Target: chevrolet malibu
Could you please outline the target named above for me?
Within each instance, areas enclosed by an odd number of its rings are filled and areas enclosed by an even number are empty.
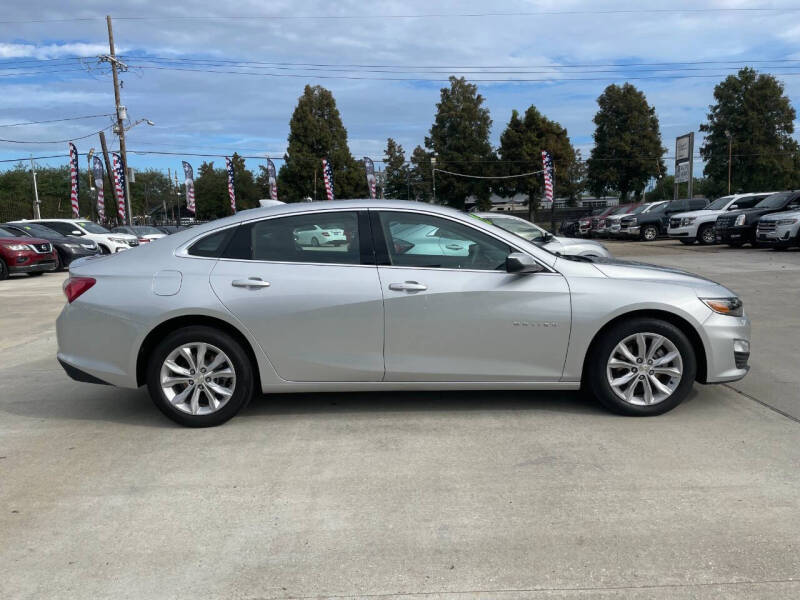
[[[492,225],[450,209],[411,202],[356,200],[283,205],[251,210],[178,233],[134,252],[88,258],[73,263],[63,289],[68,301],[57,321],[58,359],[71,378],[132,388],[146,385],[155,404],[168,418],[193,428],[221,424],[239,412],[255,393],[410,390],[586,390],[611,410],[628,415],[657,415],[676,407],[695,383],[735,382],[748,372],[750,325],[737,295],[719,284],[682,271],[598,258],[559,256]],[[462,241],[468,252],[450,252],[445,246],[400,238],[415,229],[435,229],[439,238]],[[318,227],[344,231],[345,244],[315,246],[298,233]]]

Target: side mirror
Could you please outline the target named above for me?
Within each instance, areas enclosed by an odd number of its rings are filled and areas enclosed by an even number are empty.
[[[518,252],[515,252],[508,255],[506,262],[506,268],[507,272],[520,274],[527,273],[535,273],[543,271],[544,267],[534,260],[533,258],[526,254]]]
[[[70,235],[78,236],[82,236],[84,235],[82,231],[75,229],[70,232]]]
[[[737,210],[739,208],[738,205],[734,204],[727,209],[730,211]]]

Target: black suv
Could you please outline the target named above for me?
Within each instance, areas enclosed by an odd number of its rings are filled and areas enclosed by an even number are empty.
[[[759,219],[764,215],[788,210],[800,209],[800,191],[788,191],[773,194],[762,200],[751,209],[732,211],[719,216],[715,225],[716,243],[725,243],[732,247],[740,247],[747,242],[756,246],[756,230]]]
[[[647,241],[653,241],[660,235],[666,234],[668,227],[670,215],[678,213],[700,210],[707,206],[708,202],[705,198],[692,198],[675,200],[661,203],[646,211],[636,215],[625,216],[621,220],[621,231],[627,232],[628,236]]]

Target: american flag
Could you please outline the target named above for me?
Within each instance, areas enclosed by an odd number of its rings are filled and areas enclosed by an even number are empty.
[[[548,152],[544,150],[542,152],[542,158],[544,174],[545,198],[548,203],[552,203],[554,198],[554,184],[553,180],[554,172],[554,168],[552,160]]]
[[[71,142],[69,143],[70,165],[71,193],[71,204],[73,215],[75,218],[79,217],[79,208],[78,193],[79,189],[78,166],[78,152],[76,146]]]
[[[98,156],[95,156],[93,160],[93,175],[95,182],[95,186],[97,190],[97,205],[98,215],[101,223],[105,221],[104,202],[104,179],[103,164],[101,160]]]
[[[182,164],[185,176],[186,199],[187,205],[187,210],[195,214],[195,198],[193,180],[193,169],[189,163],[182,160]]]
[[[232,162],[229,157],[225,157],[226,162],[227,178],[227,183],[232,212],[235,214],[236,212],[235,185],[235,180],[234,167]]]
[[[276,175],[276,171],[275,166],[271,159],[267,158],[267,167],[268,177],[270,192],[270,196],[272,200],[278,200],[277,186]]]
[[[322,159],[323,169],[323,175],[325,187],[327,198],[330,201],[334,200],[334,185],[332,169],[330,162],[324,158]]]
[[[118,209],[118,214],[122,222],[124,222],[126,212],[125,208],[124,185],[124,176],[121,158],[118,154],[112,152],[112,161],[114,185]]]
[[[374,162],[368,157],[364,157],[364,161],[367,181],[369,190],[370,198],[375,200],[376,196],[376,179],[374,169]]]

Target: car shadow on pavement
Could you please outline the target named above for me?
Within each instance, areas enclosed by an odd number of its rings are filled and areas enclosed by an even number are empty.
[[[249,418],[267,416],[317,413],[424,412],[499,411],[529,411],[592,414],[608,414],[598,403],[580,392],[572,391],[457,391],[322,393],[270,394],[256,397],[239,416]]]

